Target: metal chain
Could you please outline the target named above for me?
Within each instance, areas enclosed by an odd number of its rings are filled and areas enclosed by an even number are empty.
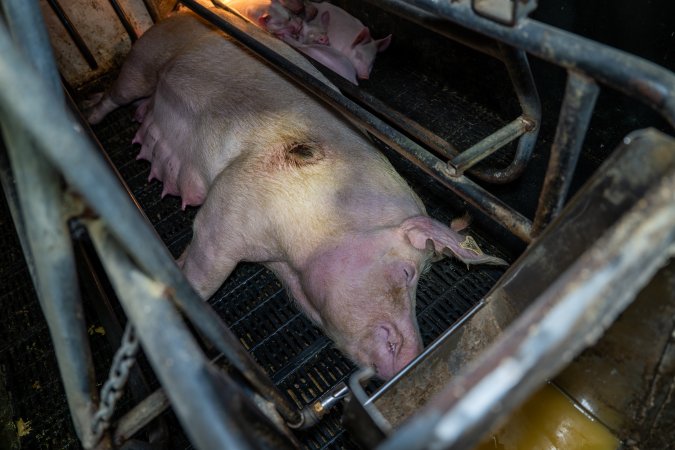
[[[128,323],[125,329],[121,344],[113,359],[108,377],[102,388],[100,397],[101,399],[98,411],[93,415],[92,429],[94,436],[94,441],[98,443],[104,432],[110,427],[110,419],[113,415],[116,402],[122,396],[124,387],[127,381],[130,371],[136,360],[135,356],[138,350],[139,342],[135,334],[134,328]]]

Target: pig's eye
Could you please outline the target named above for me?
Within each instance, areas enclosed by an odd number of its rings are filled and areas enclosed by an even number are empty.
[[[414,267],[410,266],[404,266],[403,270],[406,278],[406,285],[408,286],[412,285],[414,279],[416,274],[415,271]]]

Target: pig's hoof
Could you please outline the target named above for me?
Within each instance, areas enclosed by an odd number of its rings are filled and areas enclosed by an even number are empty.
[[[90,109],[92,108],[100,102],[104,95],[104,92],[98,92],[88,96],[82,103],[81,105],[82,109]]]

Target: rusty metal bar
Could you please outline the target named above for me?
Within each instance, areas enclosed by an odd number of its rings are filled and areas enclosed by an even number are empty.
[[[371,94],[359,88],[350,82],[339,76],[331,76],[330,81],[340,89],[340,91],[348,97],[354,99],[362,105],[383,118],[405,133],[443,157],[451,158],[459,154],[459,151],[450,143],[400,112],[392,108],[388,105]]]
[[[504,44],[500,42],[498,46],[500,52],[522,111],[521,117],[528,121],[531,125],[520,138],[513,161],[505,168],[501,169],[487,168],[480,170],[474,170],[469,172],[481,180],[493,183],[506,183],[514,180],[520,176],[525,170],[535,146],[541,122],[541,103],[529,64],[527,55],[524,51]]]
[[[117,0],[109,0],[109,2],[128,35],[132,43],[136,41],[139,37],[137,32],[133,26],[128,16],[124,10],[119,4]]]
[[[448,384],[441,393],[377,449],[386,450],[439,449],[443,448],[470,449],[479,443],[480,439],[548,379],[564,367],[584,348],[597,340],[618,315],[632,302],[638,292],[675,250],[675,175],[671,172],[662,179],[589,249],[521,315],[503,333],[500,338]]]
[[[482,211],[502,226],[524,241],[529,242],[531,225],[529,220],[478,185],[464,176],[456,177],[451,176],[444,162],[380,119],[373,115],[308,73],[291,63],[232,24],[216,13],[193,0],[183,0],[182,3],[202,17],[232,36],[266,60],[270,62],[286,76],[335,109],[356,126],[366,130],[395,150],[464,199]]]
[[[573,176],[586,132],[593,112],[599,89],[594,80],[570,70],[568,76],[564,99],[559,116],[559,120],[554,141],[551,148],[549,162],[539,200],[532,231],[533,235],[537,236],[562,210]]]
[[[430,0],[367,0],[368,2],[407,19],[411,19],[411,5],[425,14],[435,16],[437,21],[447,20],[522,50],[567,69],[577,71],[590,77],[646,104],[661,114],[671,125],[675,128],[675,75],[662,67],[641,58],[528,18],[519,19],[517,27],[507,27],[475,14],[467,2],[457,2]]]
[[[461,175],[467,170],[504,146],[510,143],[525,133],[528,129],[532,128],[532,123],[523,117],[519,117],[508,124],[448,161],[448,169],[453,176]]]
[[[48,0],[48,3],[60,21],[75,44],[81,54],[91,69],[94,70],[98,69],[98,65],[93,55],[67,14],[63,9],[57,0]]]

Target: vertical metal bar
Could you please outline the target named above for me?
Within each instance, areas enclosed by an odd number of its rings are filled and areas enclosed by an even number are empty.
[[[72,23],[72,22],[57,0],[48,0],[48,3],[59,19],[81,54],[91,69],[96,71],[98,65],[92,53],[77,30]]]
[[[73,251],[62,208],[61,178],[37,150],[31,137],[24,129],[22,121],[14,116],[5,116],[1,123],[16,183],[22,217],[18,222],[26,227],[25,234],[33,260],[35,285],[43,312],[47,320],[68,402],[77,434],[86,449],[95,446],[92,435],[91,420],[96,396],[93,363],[89,346],[76,272]],[[50,84],[50,99],[63,107],[63,96],[46,29],[36,0],[8,0],[3,3],[5,16],[14,36]],[[16,87],[3,85],[3,89],[13,89]],[[0,52],[4,61],[6,52]],[[0,73],[4,66],[0,60]]]
[[[102,156],[81,133],[81,129],[55,100],[53,95],[40,78],[11,45],[4,27],[0,25],[0,86],[0,110],[7,118],[12,118],[31,135],[42,152],[64,175],[69,183],[78,190],[92,208],[108,221],[114,234],[145,270],[162,282],[174,288],[174,300],[190,320],[237,369],[244,375],[260,394],[273,402],[285,420],[290,423],[299,423],[302,417],[294,405],[277,389],[263,370],[242,347],[240,342],[210,307],[198,297],[186,280],[167,249],[157,236],[153,228],[139,212],[126,193]],[[21,87],[29,85],[34,94],[29,98],[23,96]]]
[[[570,186],[588,126],[599,90],[598,86],[592,79],[573,71],[569,71],[563,104],[560,113],[555,137],[551,148],[548,166],[543,186],[540,195],[532,231],[534,236],[538,235],[561,211]]]
[[[109,2],[123,26],[129,37],[132,43],[138,39],[138,34],[131,23],[127,14],[126,13],[116,0],[109,0]]]

